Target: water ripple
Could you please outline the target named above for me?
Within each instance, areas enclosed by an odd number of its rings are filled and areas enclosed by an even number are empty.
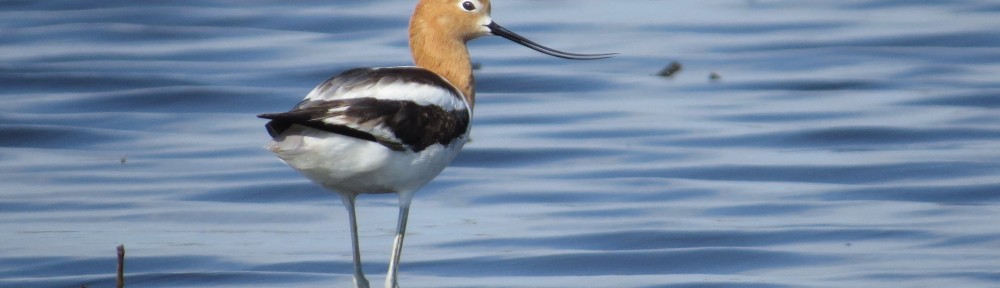
[[[534,276],[588,276],[611,275],[694,274],[725,274],[793,266],[834,264],[841,259],[834,256],[784,252],[761,249],[735,248],[703,248],[662,251],[629,251],[566,253],[545,255],[496,258],[473,257],[408,263],[406,270],[434,275],[477,277],[527,275]]]
[[[572,249],[602,251],[622,251],[714,247],[764,247],[812,243],[831,243],[840,244],[846,242],[895,239],[899,241],[916,241],[931,238],[933,234],[921,231],[881,229],[842,228],[844,229],[795,229],[764,231],[682,231],[650,230],[634,230],[603,233],[532,238],[497,238],[447,243],[440,244],[441,247],[517,247],[521,248],[540,247],[555,249]]]
[[[912,128],[877,126],[856,126],[852,127],[833,127],[762,133],[717,137],[689,138],[664,141],[669,145],[735,147],[810,147],[823,148],[846,147],[866,147],[870,149],[879,145],[918,145],[930,143],[949,142],[963,142],[975,140],[1000,140],[1000,130],[985,128],[952,127],[948,128]]]
[[[926,202],[946,204],[987,204],[1000,202],[1000,183],[988,183],[990,184],[964,185],[911,186],[907,185],[849,189],[838,190],[822,193],[822,198],[830,200],[876,200]]]
[[[0,124],[0,147],[58,148],[63,147],[65,143],[76,143],[77,147],[91,146],[105,143],[125,141],[138,138],[138,136],[131,133],[104,129],[49,125],[12,125]]]
[[[665,25],[645,25],[640,27],[640,29],[656,32],[667,31],[675,33],[721,34],[746,34],[751,33],[755,34],[780,33],[794,31],[820,31],[844,28],[852,25],[846,22],[828,21],[796,21],[798,22],[784,23],[724,23],[693,25],[679,25],[675,24]]]
[[[511,74],[485,73],[477,77],[477,93],[530,93],[553,92],[591,92],[609,89],[615,85],[606,79],[581,76],[559,75],[529,74],[520,73],[518,74]]]
[[[180,79],[169,77],[152,77],[146,74],[120,73],[51,72],[39,72],[35,73],[10,71],[0,71],[0,85],[6,88],[8,93],[43,91],[57,86],[63,89],[68,89],[74,91],[104,91],[110,89],[129,89],[144,88],[153,86],[176,85],[189,85],[197,83],[187,79]]]
[[[956,106],[973,107],[993,109],[1000,108],[1000,91],[981,91],[979,92],[944,96],[910,101],[905,104],[920,105],[937,105]]]
[[[576,159],[580,157],[597,157],[615,155],[618,153],[613,149],[593,149],[571,148],[546,149],[542,148],[524,149],[481,149],[471,148],[466,150],[459,156],[458,156],[452,166],[459,167],[477,167],[484,163],[490,163],[490,167],[532,166],[547,162],[551,162],[572,159]]]
[[[280,102],[270,96],[268,92],[257,89],[242,87],[173,86],[165,87],[119,90],[112,92],[105,92],[81,94],[59,95],[44,97],[31,101],[38,102],[46,102],[41,108],[47,111],[88,112],[153,112],[186,113],[199,112],[203,113],[218,112],[257,112],[256,109],[244,106],[247,102]]]
[[[573,174],[573,178],[658,177],[726,181],[752,181],[851,184],[889,183],[908,180],[923,180],[946,179],[960,177],[991,175],[1000,172],[1000,164],[985,162],[972,162],[949,161],[945,162],[916,162],[881,164],[836,165],[707,165],[696,167],[672,168],[624,168],[611,171],[600,171]]]
[[[777,43],[729,47],[721,50],[727,52],[751,52],[808,49],[839,47],[909,47],[942,48],[955,47],[970,48],[974,47],[985,48],[1000,46],[1000,32],[988,30],[981,31],[943,32],[887,36],[868,38],[856,38],[841,40],[813,41],[793,41]]]

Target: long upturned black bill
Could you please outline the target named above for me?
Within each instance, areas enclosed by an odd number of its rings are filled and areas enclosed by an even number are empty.
[[[581,54],[564,52],[543,46],[519,35],[501,26],[495,22],[492,22],[487,25],[493,35],[502,37],[524,46],[548,55],[566,59],[583,60],[589,60],[602,59],[611,57],[618,53],[588,54]]]

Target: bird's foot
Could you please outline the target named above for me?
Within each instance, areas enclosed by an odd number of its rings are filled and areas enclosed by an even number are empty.
[[[365,277],[363,276],[355,276],[354,279],[354,284],[355,288],[370,288],[369,283]]]

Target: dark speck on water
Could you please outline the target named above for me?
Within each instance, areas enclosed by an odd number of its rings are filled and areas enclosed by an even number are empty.
[[[473,141],[448,169],[415,196],[400,275],[402,287],[594,287],[1000,287],[1000,79],[999,6],[993,1],[910,1],[892,0],[776,1],[578,1],[566,6],[553,1],[494,0],[493,18],[515,31],[554,48],[580,52],[618,51],[617,58],[583,62],[555,59],[496,38],[470,42],[478,84]],[[405,31],[413,1],[180,1],[0,1],[0,229],[0,287],[114,287],[115,245],[129,246],[125,282],[127,287],[347,287],[351,285],[350,233],[340,201],[283,165],[262,148],[269,139],[257,114],[288,109],[325,78],[351,67],[411,65]],[[384,274],[396,216],[396,198],[390,194],[359,197],[365,270],[376,284]],[[684,60],[664,69],[664,57]]]
[[[709,80],[714,82],[717,81],[721,80],[722,76],[715,72],[711,72],[709,75]]]
[[[683,67],[681,63],[676,61],[673,61],[665,67],[658,72],[657,75],[662,77],[671,78],[673,77],[683,69]]]

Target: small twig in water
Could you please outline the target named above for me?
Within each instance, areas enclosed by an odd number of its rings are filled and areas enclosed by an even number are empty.
[[[670,64],[658,72],[657,75],[663,77],[668,78],[672,78],[683,69],[683,67],[681,63],[676,61],[672,61]]]
[[[117,268],[116,287],[119,288],[124,288],[124,265],[125,249],[124,245],[118,245],[117,248],[117,255],[118,263]]]

